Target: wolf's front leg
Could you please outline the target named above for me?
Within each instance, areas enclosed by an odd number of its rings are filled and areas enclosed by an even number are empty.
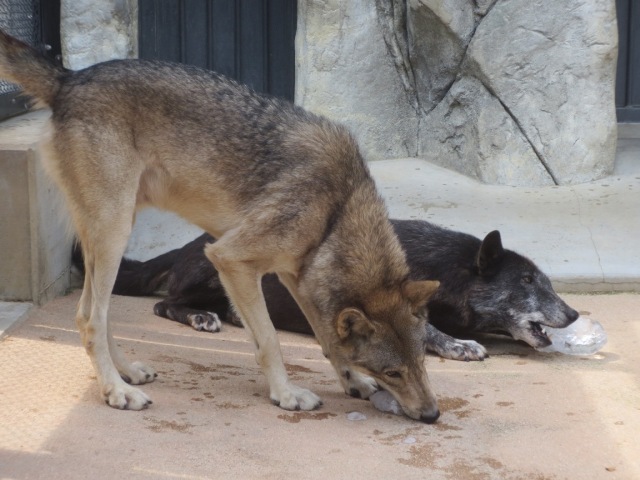
[[[230,259],[225,257],[224,242],[220,240],[214,244],[209,244],[205,249],[205,253],[218,271],[220,279],[236,311],[239,315],[249,336],[254,343],[256,359],[267,379],[270,387],[270,397],[273,403],[286,410],[312,410],[318,408],[322,403],[320,398],[312,392],[290,383],[284,364],[275,328],[270,320],[261,288],[261,275],[250,263]]]
[[[358,398],[368,399],[379,388],[375,380],[352,369],[347,363],[340,361],[336,355],[331,355],[330,351],[333,343],[326,336],[326,329],[320,325],[321,319],[319,313],[312,303],[305,298],[299,291],[295,277],[289,274],[281,273],[277,273],[281,282],[288,290],[304,314],[311,326],[315,334],[316,338],[321,345],[325,356],[330,360],[337,373],[344,391],[349,395]]]
[[[486,349],[480,344],[472,340],[462,340],[454,338],[440,331],[428,322],[427,327],[427,334],[425,346],[427,351],[431,351],[444,358],[455,360],[468,361],[481,361],[488,357]]]

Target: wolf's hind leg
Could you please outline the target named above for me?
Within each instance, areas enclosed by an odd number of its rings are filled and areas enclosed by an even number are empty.
[[[321,399],[312,392],[290,383],[284,364],[275,328],[270,320],[261,288],[261,274],[252,266],[250,261],[237,261],[238,249],[227,247],[224,236],[218,242],[208,245],[205,249],[205,254],[217,269],[222,283],[233,305],[245,325],[245,329],[254,342],[256,359],[267,379],[270,387],[270,397],[273,403],[286,410],[313,410],[321,405]],[[233,243],[233,239],[229,239],[228,243]]]
[[[93,258],[89,256],[88,252],[83,252],[84,258],[85,270],[84,283],[82,292],[78,306],[75,320],[83,345],[86,345],[87,326],[90,318],[92,301],[92,292]]]
[[[114,339],[110,323],[107,328],[109,349],[113,362],[122,379],[126,382],[133,385],[138,385],[153,382],[157,376],[157,374],[154,369],[139,361],[129,363]]]
[[[129,364],[114,340],[108,318],[108,310],[111,292],[114,284],[121,258],[124,252],[131,229],[131,221],[134,205],[126,202],[127,195],[123,195],[113,209],[122,214],[114,219],[110,210],[99,203],[89,207],[92,202],[79,196],[73,205],[72,212],[85,257],[85,282],[76,318],[82,341],[95,369],[102,396],[106,403],[115,408],[139,410],[147,407],[152,402],[145,393],[126,384],[123,380],[136,385],[154,380],[156,375],[152,369],[138,362]],[[131,216],[125,213],[131,211]]]
[[[85,348],[93,364],[104,400],[113,408],[139,410],[145,408],[152,402],[143,392],[124,383],[123,378],[133,383],[143,383],[155,379],[155,372],[141,364],[128,365],[112,337],[107,315],[110,294],[122,253],[126,244],[126,235],[123,241],[108,235],[99,245],[85,244],[85,250],[94,256],[93,268],[87,277],[89,290],[82,295],[77,318]],[[89,319],[83,324],[85,311],[89,295],[91,299]]]

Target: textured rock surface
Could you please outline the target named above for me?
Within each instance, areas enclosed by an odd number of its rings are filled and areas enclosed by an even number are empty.
[[[81,69],[96,63],[113,59],[130,58],[137,56],[137,0],[61,0],[61,39],[64,63],[66,67],[73,69]]]
[[[468,50],[464,74],[479,78],[503,104],[507,112],[516,120],[538,156],[558,183],[578,183],[601,177],[612,171],[616,142],[614,93],[617,35],[614,4],[606,0],[590,0],[570,2],[554,2],[522,0],[499,1],[478,27]]]
[[[554,184],[547,171],[541,163],[517,124],[512,117],[505,113],[503,106],[497,98],[488,91],[480,81],[472,77],[464,77],[454,82],[442,101],[427,115],[421,127],[419,156],[442,166],[450,168],[490,184],[519,186],[536,185],[541,186]]]
[[[512,185],[542,185],[576,183],[597,179],[612,172],[616,142],[614,91],[617,38],[614,0],[577,0],[573,2],[547,2],[540,0],[366,0],[334,2],[300,1],[297,46],[297,103],[345,123],[354,130],[368,160],[417,155],[489,183]]]
[[[363,153],[370,159],[381,159],[415,155],[417,151],[417,139],[419,116],[413,106],[415,99],[408,95],[400,81],[394,65],[394,58],[389,54],[378,22],[375,4],[369,0],[357,0],[346,2],[338,0],[322,1],[300,1],[298,8],[298,28],[296,38],[296,102],[313,111],[341,121],[357,133]]]

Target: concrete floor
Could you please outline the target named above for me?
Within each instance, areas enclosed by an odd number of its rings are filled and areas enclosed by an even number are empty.
[[[619,149],[618,171],[604,179],[580,185],[534,188],[496,186],[482,184],[467,177],[418,159],[389,160],[371,163],[371,169],[381,192],[387,202],[390,214],[393,218],[413,218],[431,221],[437,224],[483,237],[492,230],[500,229],[504,246],[529,257],[552,278],[555,287],[560,291],[583,292],[606,291],[640,291],[640,255],[637,245],[640,238],[640,140],[636,140],[624,157]]]
[[[155,401],[148,410],[137,412],[112,410],[99,399],[94,373],[75,330],[73,316],[79,295],[77,291],[32,311],[0,344],[0,479],[206,479],[237,478],[253,479],[414,478],[474,480],[640,479],[640,321],[640,294],[565,295],[570,305],[604,324],[610,340],[600,353],[587,358],[538,353],[518,343],[493,337],[482,339],[492,356],[484,362],[466,363],[429,357],[427,367],[443,414],[434,426],[377,411],[366,401],[353,399],[342,393],[335,375],[313,339],[295,334],[279,333],[288,370],[294,381],[320,394],[325,404],[315,412],[286,412],[270,404],[267,385],[256,364],[243,330],[225,324],[219,334],[202,333],[152,315],[154,299],[113,297],[111,311],[115,334],[127,355],[153,365],[160,374],[156,382],[142,387]],[[349,420],[351,412],[359,412],[361,420]]]
[[[0,342],[0,479],[95,479],[128,478],[207,479],[230,478],[413,478],[477,480],[640,479],[640,294],[563,295],[574,308],[602,323],[610,338],[601,353],[587,358],[538,353],[518,343],[494,337],[482,339],[492,356],[483,363],[463,363],[429,357],[427,366],[443,415],[434,426],[376,411],[369,403],[344,396],[331,368],[313,339],[280,332],[285,360],[293,380],[323,396],[324,406],[316,412],[286,412],[269,404],[266,382],[258,369],[243,331],[227,324],[219,334],[202,334],[152,315],[153,299],[113,297],[111,318],[124,352],[155,367],[160,375],[155,383],[142,387],[155,401],[149,410],[125,413],[108,408],[99,400],[94,373],[80,342],[73,320],[78,291],[35,309],[25,304],[0,304]],[[393,217],[425,219],[479,236],[500,228],[505,246],[531,257],[552,279],[559,291],[640,291],[640,139],[620,141],[615,175],[584,185],[535,189],[487,186],[416,159],[375,162],[370,166]],[[166,250],[194,237],[187,229],[184,237],[160,246]],[[152,236],[163,239],[169,236],[154,227]],[[352,412],[362,413],[364,420],[349,420]],[[149,256],[160,253],[139,242]]]

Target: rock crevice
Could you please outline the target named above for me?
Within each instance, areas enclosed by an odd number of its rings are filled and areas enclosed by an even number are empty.
[[[545,185],[578,183],[602,177],[612,171],[616,142],[614,90],[617,43],[615,0],[579,0],[569,3],[538,0],[356,0],[352,2],[299,0],[297,101],[306,107],[342,121],[354,130],[368,159],[419,156],[489,183],[512,185]]]

